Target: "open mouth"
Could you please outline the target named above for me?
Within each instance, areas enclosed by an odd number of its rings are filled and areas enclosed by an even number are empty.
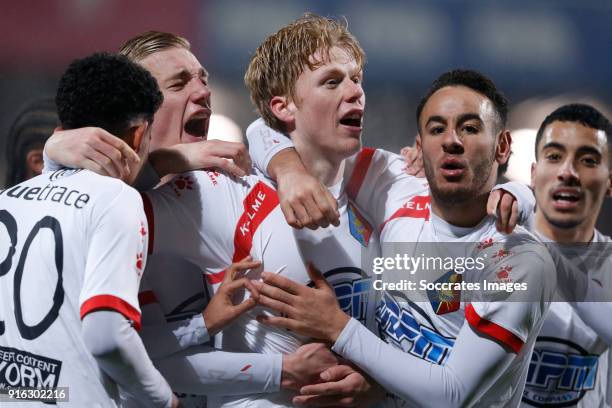
[[[208,128],[208,124],[210,116],[210,110],[199,112],[191,116],[184,126],[184,130],[188,135],[204,138],[206,137]]]
[[[363,111],[359,110],[350,111],[341,118],[339,122],[341,125],[361,129],[362,127],[363,115]]]
[[[456,178],[462,176],[465,170],[465,165],[461,161],[457,159],[450,158],[443,161],[440,167],[442,175],[448,178]]]
[[[555,202],[562,203],[575,203],[579,201],[581,197],[581,193],[577,190],[563,189],[559,189],[554,191],[553,192],[552,197]]]
[[[560,201],[575,202],[579,201],[579,197],[578,196],[565,193],[559,193],[553,195],[553,199],[556,201]]]

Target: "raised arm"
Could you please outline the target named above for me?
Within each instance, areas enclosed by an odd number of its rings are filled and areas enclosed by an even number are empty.
[[[280,204],[288,224],[295,228],[307,227],[313,229],[320,227],[326,227],[330,224],[339,225],[339,215],[336,200],[326,187],[310,174],[304,166],[291,141],[287,136],[268,127],[262,119],[258,119],[249,126],[246,133],[249,144],[249,151],[257,168],[264,174],[277,182]]]
[[[126,161],[139,161],[138,155],[123,141],[115,137],[103,129],[94,127],[66,130],[56,130],[46,143],[44,151],[45,166],[44,171],[53,171],[62,166],[74,168],[84,168],[100,174],[125,180],[130,173]],[[149,159],[150,166],[149,173],[153,171],[160,178],[170,174],[175,174],[197,169],[208,168],[218,168],[236,176],[243,176],[251,172],[251,160],[245,145],[240,143],[212,140],[181,144],[162,148],[151,152]]]

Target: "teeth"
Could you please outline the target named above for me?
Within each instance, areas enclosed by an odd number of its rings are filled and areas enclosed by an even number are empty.
[[[554,199],[560,200],[564,200],[575,201],[579,200],[579,196],[571,193],[567,193],[563,192],[564,193],[557,193],[554,195]]]

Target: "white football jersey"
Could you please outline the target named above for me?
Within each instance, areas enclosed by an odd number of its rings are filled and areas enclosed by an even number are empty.
[[[516,355],[510,366],[484,394],[469,405],[493,407],[519,405],[533,345],[554,292],[555,278],[552,260],[543,245],[523,228],[517,227],[511,236],[497,232],[494,219],[487,217],[475,228],[460,228],[449,224],[434,215],[430,208],[430,195],[426,180],[404,174],[405,161],[398,155],[378,150],[368,152],[370,166],[356,201],[375,221],[380,234],[383,257],[395,257],[396,253],[407,253],[413,257],[483,257],[485,267],[461,273],[452,268],[427,269],[427,276],[419,275],[430,283],[471,281],[501,284],[524,284],[528,287],[529,295],[521,291],[473,291],[471,301],[464,301],[468,293],[442,291],[384,290],[376,314],[381,338],[414,356],[436,364],[443,364],[452,352],[456,336],[467,321],[476,332],[494,339]],[[406,279],[419,283],[405,270],[394,269],[383,272],[382,281],[396,283]],[[485,294],[490,297],[480,299]]]
[[[581,318],[570,302],[553,302],[537,339],[532,357],[523,395],[522,407],[606,407],[606,390],[609,379],[609,346]],[[607,251],[600,251],[600,246],[610,242],[610,238],[595,230],[593,245],[573,247],[558,245],[541,235],[542,240],[550,243],[549,247],[559,269],[560,274],[586,271],[589,284],[599,285],[605,288],[612,294],[612,262]],[[569,272],[565,266],[573,263],[578,269]],[[580,300],[580,295],[570,294],[573,300]],[[572,284],[567,289],[576,289]]]
[[[164,186],[146,194],[152,208],[152,215],[149,219],[153,254],[180,256],[192,264],[201,266],[214,291],[222,281],[226,267],[250,254],[263,263],[260,268],[248,272],[247,277],[257,280],[263,270],[278,273],[302,284],[311,284],[305,267],[309,261],[323,273],[334,287],[341,306],[350,315],[370,327],[374,325],[374,294],[371,290],[371,278],[362,267],[362,261],[376,256],[379,250],[376,234],[363,214],[347,197],[347,190],[354,192],[359,190],[360,180],[341,182],[332,189],[339,202],[341,226],[315,230],[295,230],[287,224],[280,208],[277,193],[270,183],[260,177],[252,175],[236,180],[222,173],[210,170],[190,172],[180,175]],[[272,312],[257,307],[239,318],[223,332],[219,346],[225,351],[268,353],[290,353],[308,340],[290,331],[260,324],[256,319],[257,314]],[[209,398],[209,406],[290,406],[291,395],[282,392],[277,394],[262,394],[245,397]]]
[[[139,285],[147,254],[148,230],[140,196],[135,190],[118,180],[83,170],[65,169],[39,176],[0,192],[0,301],[0,388],[25,387],[43,388],[54,387],[68,387],[70,405],[77,407],[112,407],[118,402],[118,388],[100,369],[83,342],[81,334],[81,320],[86,314],[99,310],[114,310],[133,322],[137,329],[140,325],[140,311],[137,297]],[[37,406],[29,401],[24,406]]]

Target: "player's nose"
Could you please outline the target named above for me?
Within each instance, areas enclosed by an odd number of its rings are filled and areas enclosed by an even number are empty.
[[[207,84],[197,80],[195,80],[192,89],[190,96],[191,101],[201,106],[210,107],[210,100],[212,92],[211,91]]]
[[[558,169],[557,176],[558,179],[566,184],[577,184],[579,181],[579,175],[574,164],[573,160],[567,160],[564,161]]]
[[[444,151],[448,153],[459,154],[463,152],[463,142],[462,140],[454,129],[449,127],[445,132],[442,137],[442,146]]]
[[[355,102],[360,101],[363,106],[364,103],[364,91],[361,82],[356,82],[352,80],[349,80],[345,92],[345,97],[348,102]]]

